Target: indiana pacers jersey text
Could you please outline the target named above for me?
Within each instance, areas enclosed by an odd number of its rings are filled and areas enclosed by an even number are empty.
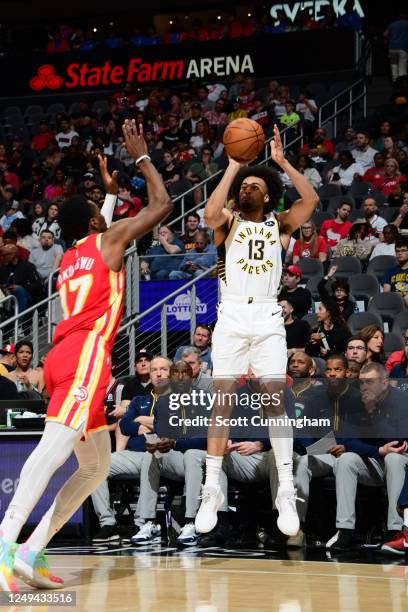
[[[218,273],[220,280],[222,298],[229,296],[258,297],[276,300],[282,272],[282,250],[277,219],[273,216],[260,223],[243,220],[239,214],[235,214],[227,238],[218,248]]]

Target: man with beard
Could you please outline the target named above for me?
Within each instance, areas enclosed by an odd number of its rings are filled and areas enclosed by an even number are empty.
[[[408,446],[406,439],[408,432],[406,411],[407,401],[407,394],[400,390],[391,386],[386,369],[378,363],[369,363],[362,367],[359,376],[362,402],[360,412],[350,415],[349,434],[343,440],[345,451],[339,457],[334,465],[337,504],[336,521],[337,533],[327,542],[326,547],[332,550],[347,551],[356,546],[355,523],[356,517],[355,508],[357,484],[361,483],[371,486],[381,486],[386,484],[388,496],[387,542],[393,541],[402,528],[402,520],[396,509],[398,498],[403,485],[408,458],[406,454]]]
[[[161,476],[180,482],[185,482],[186,507],[185,518],[185,524],[180,535],[182,539],[179,543],[191,545],[195,544],[198,538],[194,528],[194,521],[199,505],[199,496],[201,484],[201,470],[192,463],[186,463],[184,455],[191,449],[206,449],[206,438],[182,437],[184,429],[170,426],[169,418],[172,414],[170,407],[170,394],[187,394],[191,392],[193,373],[190,365],[182,361],[178,361],[170,367],[170,377],[166,382],[166,389],[153,408],[153,432],[168,431],[174,431],[174,438],[161,436],[160,441],[152,443],[146,442],[146,452],[142,465],[140,475],[140,487],[139,508],[140,516],[145,522],[142,528],[131,540],[132,544],[140,546],[150,543],[158,543],[161,539],[161,527],[156,521],[156,510]],[[173,413],[180,416],[185,411],[191,417],[188,407]]]
[[[29,261],[34,264],[40,277],[45,284],[48,280],[49,276],[55,272],[59,268],[63,255],[63,250],[61,245],[54,243],[54,235],[52,231],[48,230],[43,230],[40,235],[40,243],[38,247],[32,250],[29,257]]]
[[[284,321],[288,353],[288,357],[299,351],[304,351],[306,345],[310,336],[310,325],[305,320],[294,318],[294,308],[289,298],[285,299],[279,300],[279,304],[282,309],[282,314]]]

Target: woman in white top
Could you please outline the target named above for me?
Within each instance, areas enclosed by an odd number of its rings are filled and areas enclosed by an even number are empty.
[[[54,234],[54,238],[59,239],[61,235],[61,229],[58,223],[59,208],[59,204],[54,200],[48,206],[47,210],[46,217],[40,217],[33,223],[32,228],[33,234],[40,236],[41,232],[46,229],[50,231]]]
[[[396,226],[392,224],[387,224],[383,229],[382,235],[383,237],[383,242],[378,243],[374,248],[370,256],[370,260],[380,255],[390,255],[395,256],[395,243],[399,235],[398,230]]]
[[[336,183],[342,186],[350,186],[356,176],[360,177],[364,175],[364,171],[361,165],[355,162],[355,159],[350,151],[345,150],[340,152],[338,157],[339,165],[328,171],[328,178],[330,183]]]

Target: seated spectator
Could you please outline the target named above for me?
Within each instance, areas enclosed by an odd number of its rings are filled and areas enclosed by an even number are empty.
[[[31,170],[31,178],[23,182],[20,188],[19,195],[20,200],[27,200],[33,202],[43,198],[45,186],[46,181],[42,167],[34,164]]]
[[[309,220],[301,226],[300,233],[300,238],[296,242],[293,251],[293,263],[296,264],[300,259],[309,258],[318,259],[323,262],[327,260],[327,255],[328,247],[326,241],[322,236],[317,236],[316,227],[313,221]]]
[[[407,306],[408,306],[408,237],[400,237],[395,244],[395,254],[397,261],[397,265],[386,272],[382,281],[384,292],[395,292],[402,296]]]
[[[131,184],[127,179],[121,178],[118,183],[118,192],[116,206],[115,204],[113,219],[114,221],[126,218],[130,218],[134,217],[143,209],[143,205],[141,199],[133,195],[131,191]]]
[[[186,174],[186,178],[193,184],[201,182],[215,174],[218,170],[218,164],[213,159],[213,151],[211,147],[207,146],[203,146],[201,150],[201,161],[192,164],[189,168]],[[203,191],[202,187],[197,187],[194,191],[194,203],[197,204],[203,202]]]
[[[329,247],[334,248],[342,240],[346,239],[352,226],[351,222],[347,220],[352,210],[352,206],[349,202],[344,202],[336,209],[336,216],[334,220],[328,219],[323,222],[320,229],[319,235],[325,239]]]
[[[30,251],[27,249],[17,244],[17,234],[12,228],[3,233],[2,238],[3,245],[11,244],[17,246],[20,261],[28,261],[30,256]]]
[[[186,505],[185,515],[183,519],[184,526],[178,540],[179,545],[186,541],[190,546],[197,542],[198,536],[194,528],[194,521],[199,505],[199,496],[203,474],[202,469],[194,458],[190,462],[186,456],[190,449],[206,449],[206,440],[202,438],[168,438],[161,435],[159,443],[152,444],[146,441],[146,452],[140,472],[140,493],[138,505],[144,524],[136,535],[131,538],[132,544],[139,546],[148,543],[156,543],[161,541],[161,528],[156,518],[161,475],[176,481],[185,482]],[[168,395],[174,390],[182,389],[183,393],[190,393],[192,386],[192,374],[191,367],[182,361],[178,361],[170,367],[170,377],[161,381],[161,391],[160,396],[153,409],[153,431],[155,432],[158,425],[158,413],[167,414],[169,410]]]
[[[31,142],[31,146],[34,151],[39,152],[46,150],[55,137],[53,132],[49,127],[47,122],[45,120],[40,122],[38,132],[33,135]]]
[[[248,118],[249,118],[257,122],[263,129],[266,135],[268,136],[270,132],[270,128],[272,124],[273,118],[273,114],[268,107],[267,108],[260,98],[254,98],[254,108],[248,112]]]
[[[298,169],[300,173],[306,176],[309,181],[316,190],[321,186],[322,182],[322,178],[317,169],[313,166],[311,158],[307,155],[301,154],[298,159]]]
[[[63,248],[58,244],[54,244],[54,234],[49,230],[43,230],[40,234],[40,243],[37,248],[33,249],[29,257],[29,261],[35,266],[39,275],[44,283],[47,283],[50,276],[59,268],[63,255]]]
[[[190,137],[190,146],[194,149],[198,155],[200,151],[204,146],[211,146],[210,133],[209,129],[209,125],[206,119],[201,119],[203,120],[199,121],[196,127],[196,134]]]
[[[405,346],[401,359],[401,360],[398,364],[394,365],[390,373],[390,378],[400,379],[404,379],[408,378],[408,330],[405,330],[403,337]],[[404,381],[404,391],[407,391],[407,386]]]
[[[9,170],[9,164],[5,155],[2,156],[0,156],[0,169],[1,185],[4,187],[9,185],[18,193],[20,186],[20,180],[17,174]]]
[[[50,142],[45,152],[45,158],[43,162],[44,169],[52,171],[59,166],[63,158],[63,154],[59,147],[58,142],[54,139],[50,141]]]
[[[55,53],[59,53],[69,51],[70,47],[68,39],[59,30],[55,30],[50,37],[50,39],[47,45],[46,52],[47,53],[51,54]]]
[[[185,252],[189,252],[190,250],[195,248],[195,239],[198,232],[199,231],[200,217],[196,212],[192,212],[187,214],[186,222],[185,227],[185,233],[180,236],[180,240],[184,243]]]
[[[245,109],[241,107],[241,98],[238,96],[233,96],[231,102],[232,100],[232,108],[233,110],[228,114],[227,119],[228,123],[230,123],[236,119],[240,118],[244,118],[248,116],[248,111]]]
[[[36,248],[39,244],[39,240],[36,235],[32,234],[32,230],[31,223],[28,219],[24,218],[25,219],[16,219],[12,224],[10,229],[14,231],[17,237],[17,246],[25,249],[30,252],[34,248]]]
[[[386,160],[391,158],[396,159],[398,154],[399,148],[395,141],[391,136],[387,136],[384,140],[383,154],[384,154]]]
[[[370,241],[378,242],[384,228],[387,224],[386,220],[378,215],[378,206],[376,200],[368,195],[363,203],[364,218],[360,218],[355,221],[355,223],[364,223],[368,225],[369,230],[364,239]]]
[[[380,123],[378,137],[374,140],[372,144],[374,149],[382,152],[385,147],[385,139],[392,135],[392,130],[391,123],[387,120],[385,120]]]
[[[179,128],[179,124],[178,117],[173,114],[168,115],[167,127],[161,133],[159,137],[157,142],[156,149],[162,149],[171,150],[175,146],[178,141],[187,142],[188,140],[188,134],[184,130]]]
[[[16,297],[20,313],[35,303],[43,299],[44,293],[41,279],[34,265],[28,261],[21,261],[19,257],[17,246],[10,244],[1,247],[0,252],[2,263],[0,266],[0,287],[3,292],[10,293]]]
[[[296,111],[301,117],[303,121],[307,130],[308,125],[311,126],[314,124],[318,108],[315,100],[311,98],[310,93],[306,90],[301,90],[299,96],[298,101],[296,105]]]
[[[350,359],[348,362],[347,377],[353,379],[358,379],[362,366],[362,364]]]
[[[285,267],[282,278],[282,287],[278,297],[278,301],[286,300],[290,301],[294,309],[294,313],[295,317],[300,318],[307,314],[312,305],[312,297],[310,292],[308,289],[298,286],[301,280],[302,272],[298,266],[294,265],[290,265]]]
[[[288,354],[288,358],[292,356],[295,352],[304,351],[310,336],[310,327],[306,320],[294,318],[294,308],[289,298],[285,300],[280,300],[279,304],[282,310],[282,316],[284,321]]]
[[[354,129],[351,125],[344,128],[343,135],[343,139],[336,144],[335,149],[336,154],[334,155],[336,159],[341,151],[352,151],[355,147],[355,140],[356,134]]]
[[[384,176],[384,162],[385,160],[383,152],[377,152],[374,156],[374,166],[366,170],[362,178],[363,181],[371,183],[374,182],[380,183]]]
[[[15,344],[7,344],[0,349],[0,375],[8,378],[10,373],[14,370],[16,365],[15,352]]]
[[[384,168],[384,175],[377,179],[373,178],[371,182],[373,189],[382,193],[387,196],[395,193],[397,186],[408,182],[408,178],[400,173],[398,162],[392,158],[385,159]]]
[[[44,194],[45,199],[50,201],[57,197],[63,196],[63,185],[66,178],[65,171],[61,168],[56,168],[52,182],[45,187]]]
[[[295,128],[300,123],[301,119],[300,115],[295,111],[295,102],[292,100],[286,100],[285,105],[285,113],[280,116],[279,121],[283,126],[291,128]],[[297,128],[295,132],[297,135]]]
[[[178,271],[171,271],[169,275],[170,280],[175,280],[190,279],[200,275],[205,271],[216,265],[217,259],[217,249],[210,241],[206,232],[200,230],[196,235],[195,244],[195,248],[190,250],[181,263]]]
[[[354,256],[363,261],[368,261],[369,258],[374,246],[374,242],[365,240],[369,230],[368,224],[364,223],[354,223],[350,229],[348,237],[339,241],[333,251],[333,257]]]
[[[325,130],[322,128],[317,128],[311,140],[300,149],[300,153],[305,153],[316,163],[322,164],[327,161],[333,158],[335,151],[333,142],[329,139],[327,139]]]
[[[210,372],[212,368],[211,347],[211,339],[212,333],[210,327],[205,324],[198,324],[194,332],[192,340],[192,345],[200,351],[202,365],[201,367],[204,372]],[[177,348],[174,358],[175,363],[181,359],[184,350],[190,347],[190,345],[182,345]]]
[[[32,228],[34,235],[40,236],[42,231],[46,229],[50,230],[53,234],[55,239],[60,239],[61,235],[61,229],[58,223],[58,218],[60,207],[59,201],[51,201],[48,205],[45,217],[37,219],[33,224]]]
[[[41,395],[45,389],[45,384],[42,370],[33,367],[33,355],[34,351],[32,343],[27,340],[21,340],[15,344],[15,348],[16,367],[10,374],[10,378],[16,385],[18,392],[29,392],[33,391]]]
[[[361,369],[359,378],[360,382],[362,404],[360,416],[361,425],[355,429],[365,434],[370,430],[374,432],[372,437],[363,438],[356,436],[343,439],[345,450],[336,461],[334,468],[337,504],[336,517],[337,534],[327,542],[326,547],[332,550],[348,551],[357,546],[355,532],[355,505],[358,482],[371,486],[382,486],[387,483],[388,500],[387,541],[392,540],[402,527],[402,520],[397,511],[397,502],[408,461],[406,454],[407,442],[396,441],[396,436],[380,439],[382,423],[388,421],[390,433],[406,431],[401,408],[406,406],[406,394],[398,389],[391,387],[385,368],[379,364],[367,364]],[[395,488],[391,483],[400,483]]]
[[[165,185],[168,190],[174,183],[178,182],[181,178],[181,170],[178,165],[174,163],[174,159],[172,153],[166,151],[163,156],[163,163],[159,168],[159,172],[163,179]]]
[[[334,281],[331,286],[331,294],[327,289],[327,282],[334,277],[337,270],[337,266],[331,266],[327,274],[321,280],[318,285],[318,289],[320,297],[324,301],[331,299],[335,300],[345,320],[346,320],[354,313],[356,306],[355,302],[349,299],[350,287],[346,279],[340,278]]]
[[[23,213],[19,209],[19,204],[16,200],[5,204],[5,211],[4,215],[0,219],[0,227],[3,232],[9,230],[13,222],[17,219],[23,219],[24,217]]]
[[[403,195],[402,204],[398,213],[392,223],[394,225],[399,229],[408,229],[408,190]]]
[[[162,225],[159,230],[157,243],[152,245],[148,250],[146,254],[149,258],[142,261],[142,270],[145,274],[148,270],[152,280],[163,280],[168,279],[171,271],[178,270],[181,260],[180,254],[184,253],[184,246],[182,242],[174,237],[174,233],[168,226]]]
[[[71,121],[68,117],[61,118],[59,126],[60,130],[57,134],[55,138],[57,142],[60,149],[63,149],[70,146],[73,138],[80,135],[73,129]]]
[[[355,148],[351,151],[355,161],[358,164],[363,168],[364,172],[368,169],[372,167],[374,162],[374,155],[378,152],[369,145],[370,138],[368,132],[359,131],[356,135],[356,139]]]
[[[408,176],[408,151],[402,148],[399,148],[397,152],[396,159],[399,164],[399,168],[402,174],[406,176]]]
[[[370,260],[378,256],[383,255],[388,255],[395,256],[395,244],[398,239],[399,235],[398,230],[396,226],[392,224],[387,224],[384,228],[382,233],[383,241],[377,244],[374,248],[370,256]]]
[[[183,120],[181,127],[182,130],[187,133],[188,137],[191,138],[191,136],[195,135],[198,122],[202,120],[202,109],[201,104],[196,102],[191,104],[191,116],[188,118]]]
[[[384,333],[381,328],[373,324],[374,325],[369,325],[361,329],[359,335],[365,343],[367,347],[367,356],[366,363],[376,362],[377,363],[384,363],[385,359],[384,346]]]
[[[220,130],[227,124],[227,116],[225,112],[225,103],[223,99],[219,98],[215,103],[214,110],[210,110],[205,113],[204,112],[204,116],[207,120],[210,126],[214,126]]]
[[[121,474],[127,474],[140,477],[143,460],[146,456],[145,449],[145,440],[144,433],[152,432],[153,426],[153,420],[152,411],[158,397],[167,392],[171,362],[166,358],[158,357],[148,362],[151,369],[152,391],[147,394],[137,394],[133,396],[131,401],[127,401],[127,409],[120,423],[121,430],[127,441],[127,448],[113,452],[108,478]],[[92,494],[92,501],[99,523],[100,529],[95,535],[92,542],[97,543],[120,541],[120,536],[114,513],[110,503],[108,482],[104,481]],[[135,535],[138,530],[138,522],[129,531],[129,536]],[[138,518],[136,512],[134,519]]]
[[[365,363],[367,359],[367,355],[368,351],[366,342],[358,333],[348,339],[345,352],[345,357],[350,361],[356,362],[361,365]]]
[[[334,353],[343,353],[346,347],[347,341],[351,334],[341,311],[336,301],[332,298],[322,300],[316,314],[318,322],[318,327],[313,329],[306,347],[306,352],[311,356],[326,358]]]
[[[339,166],[336,166],[328,172],[328,179],[330,183],[338,184],[343,187],[349,187],[353,181],[360,178],[364,174],[364,170],[359,164],[355,163],[353,155],[351,151],[341,151],[338,156],[339,162]]]
[[[200,349],[193,346],[185,348],[182,352],[182,361],[189,365],[192,371],[192,380],[193,388],[199,390],[201,389],[209,393],[213,393],[213,382],[212,377],[204,372],[202,368],[203,363]]]

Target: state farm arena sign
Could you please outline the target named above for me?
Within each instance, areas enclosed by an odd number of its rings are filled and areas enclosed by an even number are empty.
[[[352,31],[323,30],[314,32],[302,32],[276,35],[262,34],[246,38],[199,43],[190,42],[177,45],[165,45],[135,49],[131,47],[116,50],[100,49],[94,52],[47,54],[33,54],[30,62],[24,56],[0,57],[0,72],[3,83],[7,83],[7,88],[3,87],[3,96],[8,98],[18,96],[73,93],[120,89],[128,81],[139,87],[152,86],[156,83],[179,84],[193,79],[206,81],[212,78],[222,82],[233,78],[238,71],[253,76],[257,79],[309,72],[342,70],[352,68],[354,64],[354,40]]]
[[[213,74],[219,77],[230,77],[239,72],[254,74],[254,64],[250,54],[240,55],[232,55],[200,58],[187,61],[183,59],[176,60],[148,61],[140,57],[131,58],[125,66],[114,64],[109,60],[105,61],[102,65],[95,65],[89,62],[73,62],[67,65],[65,75],[57,74],[53,64],[40,65],[36,74],[30,81],[29,85],[32,90],[39,91],[46,89],[57,90],[63,89],[70,90],[80,88],[86,89],[99,88],[106,88],[112,86],[120,86],[128,82],[141,85],[156,81],[180,81],[192,78],[204,79]]]

